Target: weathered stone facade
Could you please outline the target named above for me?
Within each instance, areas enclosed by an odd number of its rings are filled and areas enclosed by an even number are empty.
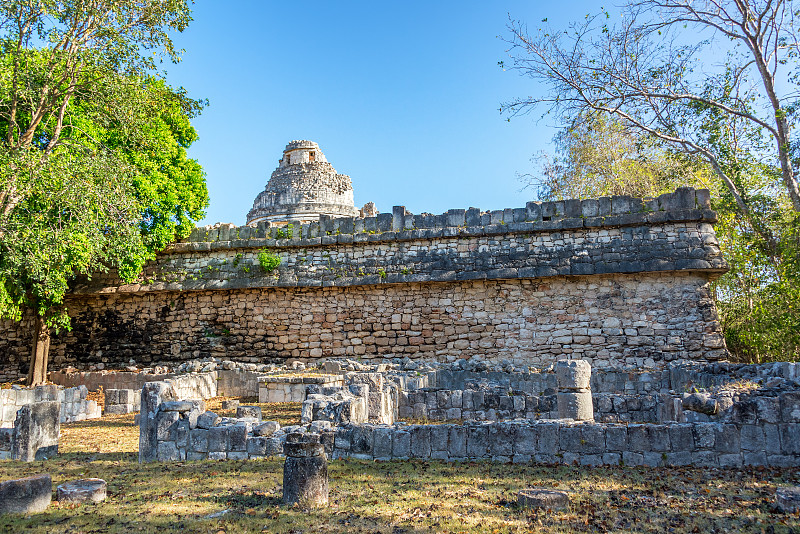
[[[258,195],[251,210],[247,216],[247,224],[251,225],[263,221],[279,223],[296,222],[307,222],[317,220],[323,215],[335,217],[345,217],[358,215],[358,211],[354,206],[352,185],[349,176],[337,174],[316,143],[304,140],[290,142],[286,147],[277,169],[273,172],[265,190]]]
[[[546,365],[565,355],[587,359],[595,368],[624,366],[655,367],[676,360],[717,360],[727,355],[708,287],[709,281],[727,268],[717,246],[707,192],[685,189],[647,201],[625,197],[529,204],[524,208],[482,213],[478,210],[452,210],[442,215],[414,216],[401,207],[376,217],[328,219],[291,228],[267,226],[195,230],[189,242],[174,245],[149,266],[139,283],[122,285],[111,276],[96,276],[91,282],[77,285],[67,304],[73,311],[73,331],[54,337],[50,354],[54,366],[97,364],[124,366],[133,358],[138,364],[171,363],[210,356],[255,362],[340,356],[373,358],[405,356],[443,361],[477,357],[495,361],[510,360],[519,365]],[[23,325],[3,324],[6,333],[0,340],[0,358],[9,377],[27,361],[30,330]],[[279,268],[265,273],[257,257],[264,252],[280,257]]]

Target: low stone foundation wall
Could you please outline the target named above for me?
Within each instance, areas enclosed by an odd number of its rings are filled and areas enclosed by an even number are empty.
[[[258,378],[265,373],[242,370],[217,369],[213,371],[192,373],[163,373],[157,374],[147,371],[136,372],[126,371],[55,371],[50,373],[50,380],[56,384],[67,386],[85,386],[89,391],[106,390],[141,390],[145,383],[157,381],[169,381],[175,384],[178,393],[182,398],[205,399],[215,396],[254,397],[258,396]]]
[[[264,385],[303,386],[309,395],[303,405],[302,425],[291,430],[321,432],[321,441],[333,458],[350,457],[383,460],[408,458],[516,462],[649,465],[739,466],[743,465],[800,466],[800,382],[777,375],[795,372],[796,366],[756,366],[728,368],[728,378],[707,392],[677,396],[677,392],[640,394],[601,393],[593,395],[589,387],[592,371],[586,362],[562,360],[556,364],[558,391],[539,396],[508,389],[507,385],[469,380],[470,389],[398,391],[403,373],[349,372],[343,375],[315,377],[317,382],[343,380],[350,390],[305,383],[310,376],[276,377],[278,381],[261,380]],[[151,458],[163,461],[208,458],[252,458],[277,453],[282,438],[275,428],[259,431],[260,409],[241,411],[254,419],[221,419],[204,409],[201,401],[178,401],[172,383],[148,383],[143,390],[159,391],[148,403],[151,416],[142,418],[141,434],[149,436]],[[455,424],[390,424],[397,413],[408,414],[410,409],[414,415],[457,419],[486,417],[509,418],[503,421],[483,422],[473,420]],[[635,417],[670,422],[663,424],[589,421],[597,412],[599,421],[615,421]],[[582,395],[580,403],[566,406],[560,396],[569,395],[570,387]],[[667,369],[665,379],[673,380],[671,370],[690,376],[686,370]],[[549,382],[552,373],[530,374]],[[353,416],[356,400],[361,410]],[[744,381],[744,374],[758,379]],[[394,411],[399,397],[401,410]],[[338,412],[348,409],[347,418]],[[526,419],[510,419],[521,414]],[[717,376],[715,368],[708,373]]]
[[[55,384],[67,387],[84,386],[90,391],[97,391],[101,388],[105,390],[112,389],[141,389],[145,383],[172,378],[173,374],[156,373],[145,371],[137,372],[127,371],[77,371],[73,370],[63,371],[58,370],[49,372],[49,380]]]
[[[60,423],[67,423],[101,417],[101,410],[95,401],[87,399],[88,389],[84,386],[65,388],[52,385],[44,385],[33,388],[23,388],[15,387],[0,390],[0,428],[9,428],[13,427],[17,412],[21,408],[38,402],[49,401],[56,401],[60,403]]]
[[[141,393],[142,411],[140,418],[140,437],[139,462],[217,459],[252,459],[282,454],[286,435],[293,427],[282,429],[277,422],[262,422],[260,408],[238,407],[243,417],[231,418],[221,418],[212,412],[206,411],[202,400],[178,400],[173,385],[165,381],[145,384]],[[316,428],[322,429],[331,426],[317,423]]]
[[[258,397],[260,403],[283,402],[303,402],[306,398],[306,386],[311,385],[322,387],[340,387],[344,385],[344,377],[340,375],[296,375],[294,376],[259,376],[258,381]]]
[[[399,419],[443,421],[463,420],[492,421],[519,419],[558,419],[556,394],[531,395],[517,391],[507,391],[471,389],[463,390],[427,389],[400,393]],[[666,393],[627,395],[626,394],[592,394],[595,420],[602,422],[646,422],[650,423],[685,422],[680,398]]]
[[[265,373],[243,370],[217,370],[217,376],[218,380],[217,385],[217,394],[221,396],[240,397],[255,397],[259,396],[259,378]]]
[[[104,397],[105,401],[104,410],[104,414],[113,414],[117,415],[131,413],[140,411],[141,399],[141,390],[125,389],[110,389],[104,391]]]
[[[788,380],[800,380],[800,362],[777,362],[762,364],[736,364],[724,362],[710,364],[702,363],[688,363],[668,364],[662,369],[643,369],[634,367],[618,369],[601,367],[605,362],[593,360],[591,387],[593,393],[624,394],[648,394],[686,391],[690,388],[709,388],[723,385],[736,380],[751,380],[771,378],[782,378]],[[470,383],[489,382],[532,395],[543,395],[549,389],[554,391],[557,387],[555,373],[545,371],[517,372],[463,370],[451,368],[444,368],[426,372],[427,384],[420,387],[462,390]],[[405,386],[403,390],[420,389]]]
[[[746,465],[800,466],[800,426],[797,422],[777,424],[745,425],[716,423],[630,424],[581,423],[570,421],[525,421],[429,425],[348,425],[339,427],[322,438],[333,458],[349,457],[380,460],[417,458],[453,461],[476,460],[523,463],[531,462],[553,464],[614,465],[679,466],[685,465],[731,467]]]

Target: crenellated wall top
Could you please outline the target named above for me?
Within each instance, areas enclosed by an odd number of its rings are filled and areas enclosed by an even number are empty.
[[[610,228],[693,221],[713,223],[717,220],[716,214],[711,208],[709,191],[705,189],[679,188],[675,192],[645,199],[627,196],[615,196],[593,199],[544,202],[528,202],[525,207],[488,211],[482,211],[476,208],[449,210],[442,214],[412,214],[402,206],[395,206],[391,213],[381,213],[374,217],[345,217],[337,218],[322,216],[318,222],[290,225],[261,222],[254,226],[239,226],[224,223],[194,229],[188,240],[171,245],[164,253],[211,250],[222,248],[298,247],[371,242],[398,241],[443,237],[495,235],[514,233],[548,232],[588,228]]]

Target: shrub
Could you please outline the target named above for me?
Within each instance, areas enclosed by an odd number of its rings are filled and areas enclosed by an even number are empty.
[[[271,273],[280,266],[281,261],[280,257],[267,249],[262,249],[258,254],[258,260],[260,265],[265,273]]]

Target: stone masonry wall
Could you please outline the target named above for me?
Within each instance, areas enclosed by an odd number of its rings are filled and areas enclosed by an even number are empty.
[[[290,228],[261,223],[256,227],[197,229],[188,242],[175,244],[150,265],[137,283],[121,284],[112,274],[94,276],[90,282],[77,283],[67,302],[74,318],[72,331],[54,337],[51,351],[53,367],[100,363],[123,368],[132,358],[140,365],[161,362],[170,363],[212,355],[252,362],[345,355],[366,358],[401,356],[445,360],[477,356],[532,365],[547,364],[567,354],[591,360],[593,366],[656,366],[679,359],[712,361],[727,356],[707,283],[727,269],[713,231],[714,212],[709,210],[708,191],[681,190],[650,200],[621,197],[542,203],[501,211],[451,210],[441,215],[411,215],[402,206],[376,217],[329,219]],[[0,323],[0,375],[15,379],[27,362],[31,329],[25,320],[22,324]],[[264,252],[280,257],[280,267],[265,273],[257,259]]]
[[[140,364],[171,363],[210,356],[245,361],[267,361],[271,359],[346,356],[366,358],[403,356],[443,360],[480,356],[489,360],[511,360],[521,365],[545,366],[564,354],[589,360],[594,367],[625,366],[650,366],[680,359],[716,359],[725,354],[706,278],[694,273],[656,273],[534,280],[476,281],[453,284],[423,284],[309,289],[253,289],[234,291],[104,295],[81,302],[71,331],[52,338],[51,347],[53,367],[104,362],[108,366],[135,358]],[[14,351],[5,363],[17,366],[28,357],[26,350]]]
[[[32,388],[25,388],[15,387],[7,389],[0,389],[0,428],[12,428],[17,415],[17,411],[24,406],[29,406],[39,402],[58,401],[60,405],[60,423],[67,423],[101,417],[101,412],[100,408],[95,401],[87,399],[88,389],[84,386],[65,388],[52,385],[45,385]]]
[[[334,458],[351,457],[382,460],[416,458],[454,461],[477,460],[523,463],[531,462],[594,465],[618,465],[675,466],[688,465],[726,467],[736,467],[744,465],[800,466],[800,424],[793,422],[746,424],[703,423],[639,424],[578,423],[570,421],[524,421],[426,425],[347,425],[339,427],[323,438]]]

